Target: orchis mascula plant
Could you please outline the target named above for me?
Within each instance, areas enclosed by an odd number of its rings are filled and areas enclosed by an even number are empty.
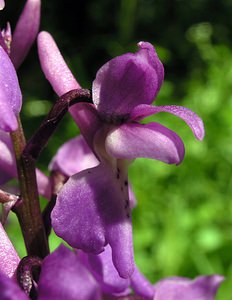
[[[38,39],[39,55],[43,71],[57,93],[60,97],[30,141],[26,142],[19,115],[22,103],[22,97],[15,68],[20,65],[27,54],[38,32],[40,16],[40,0],[28,0],[18,22],[12,38],[9,25],[0,34],[0,185],[6,184],[12,178],[18,178],[19,196],[0,190],[0,200],[5,206],[4,213],[12,209],[16,214],[20,223],[28,255],[20,260],[1,223],[0,226],[0,300],[24,300],[28,299],[49,300],[77,299],[82,300],[137,300],[141,299],[154,300],[213,300],[223,277],[218,275],[198,277],[194,280],[178,277],[165,279],[153,285],[140,273],[134,262],[132,234],[131,211],[136,202],[128,180],[127,170],[129,165],[135,158],[142,157],[155,159],[170,164],[178,164],[184,159],[184,144],[176,133],[157,123],[140,124],[143,118],[159,112],[168,112],[182,118],[191,129],[197,139],[202,140],[204,136],[204,128],[201,119],[189,109],[178,106],[151,106],[152,102],[159,92],[164,76],[164,70],[152,44],[140,41],[137,53],[129,53],[116,57],[100,68],[93,83],[92,93],[81,88],[64,61],[52,37],[47,32],[40,32]],[[68,109],[79,127],[82,135],[67,142],[60,148],[50,164],[50,180],[35,168],[35,161]],[[73,251],[62,245],[50,255],[47,241],[52,226],[57,234],[72,247]],[[38,192],[50,201],[41,215]],[[3,9],[5,2],[0,0],[0,9]]]

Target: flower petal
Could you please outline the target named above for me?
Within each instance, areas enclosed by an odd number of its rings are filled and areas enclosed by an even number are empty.
[[[65,175],[69,177],[83,170],[97,166],[99,162],[96,157],[90,149],[82,136],[81,135],[77,137],[70,140],[61,146],[56,154],[53,158],[49,166],[49,169],[55,171],[59,171]]]
[[[0,224],[0,242],[1,240],[0,247],[0,273],[2,273],[9,277],[13,276],[16,269],[20,260],[17,253],[16,252],[4,229],[1,223]],[[1,291],[0,294],[2,296]]]
[[[41,66],[44,73],[47,79],[50,83],[56,93],[60,96],[71,90],[80,88],[80,86],[74,77],[71,71],[68,67],[63,58],[54,40],[51,35],[47,32],[44,31],[39,33],[38,38],[38,50]]]
[[[64,300],[70,299],[68,300],[99,300],[101,299],[99,287],[92,276],[84,266],[80,263],[78,258],[76,254],[69,249],[62,245],[57,249],[44,259],[42,266],[39,283],[38,284],[38,300],[53,300],[55,299]]]
[[[168,278],[160,281],[154,286],[155,290],[155,295],[154,300],[167,300],[165,299],[173,300],[177,300],[181,299],[186,300],[193,300],[197,299],[206,300],[214,300],[218,289],[221,283],[225,279],[221,276],[217,275],[213,275],[211,276],[200,276],[193,280],[188,279],[179,277],[173,278]]]
[[[23,61],[28,53],[32,45],[35,40],[38,33],[40,23],[40,19],[41,1],[39,0],[27,0],[27,1],[16,25],[15,31],[14,31],[12,40],[10,56],[13,63],[16,69],[20,66]]]
[[[121,293],[128,289],[130,284],[130,280],[121,278],[118,273],[113,264],[112,259],[112,252],[111,248],[108,244],[105,248],[105,251],[97,255],[91,254],[86,254],[83,252],[79,253],[80,258],[93,275],[100,286],[102,291],[109,294],[116,293]]]
[[[29,298],[27,296],[15,282],[11,279],[7,277],[3,274],[0,271],[0,290],[1,300],[29,300]]]
[[[143,157],[150,158],[162,161],[166,163],[173,164],[179,164],[183,160],[184,154],[184,146],[182,141],[178,135],[174,132],[163,126],[157,123],[151,123],[144,125],[136,123],[129,123],[118,127],[110,131],[107,136],[105,144],[106,144],[106,149],[109,154],[119,159],[133,159],[139,157]]]
[[[0,113],[1,117],[0,124],[0,129],[7,131],[13,131],[17,129],[17,120],[16,118],[21,108],[22,101],[22,97],[15,69],[7,54],[1,46],[0,48]]]
[[[169,106],[156,106],[144,105],[140,105],[136,107],[135,107],[131,113],[129,118],[133,121],[138,121],[144,118],[157,113],[162,112],[167,112],[172,114],[184,120],[186,123],[191,129],[197,139],[202,140],[204,137],[204,125],[202,119],[195,113],[189,109],[181,106],[177,106],[173,105]]]
[[[142,42],[138,44],[139,48],[138,52],[134,54],[132,53],[128,53],[117,57],[111,60],[101,67],[97,73],[96,78],[93,83],[93,101],[97,108],[100,114],[104,115],[104,118],[109,119],[120,118],[128,115],[133,108],[140,104],[150,104],[158,93],[163,79],[163,68],[152,45],[148,43]]]
[[[63,187],[57,198],[57,202],[51,214],[53,228],[57,235],[61,237],[73,247],[82,249],[84,251],[96,254],[101,253],[109,242],[112,249],[113,262],[121,277],[128,278],[133,272],[134,265],[133,254],[131,220],[128,214],[128,204],[125,208],[125,201],[120,186],[116,183],[117,178],[109,166],[102,164],[94,168],[83,171],[71,177]]]

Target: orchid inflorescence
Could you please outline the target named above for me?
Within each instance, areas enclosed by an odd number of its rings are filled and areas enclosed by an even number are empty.
[[[153,122],[146,124],[139,123],[146,117],[161,112],[168,112],[184,120],[198,140],[202,140],[204,136],[204,128],[202,120],[192,111],[180,106],[161,106],[151,105],[160,90],[164,77],[164,69],[153,46],[147,42],[139,42],[137,53],[127,53],[112,59],[100,68],[93,83],[92,91],[82,89],[65,62],[52,36],[47,32],[39,32],[41,0],[27,0],[12,36],[9,23],[0,33],[0,186],[0,200],[3,207],[2,214],[3,218],[0,228],[0,299],[37,299],[41,300],[60,299],[98,300],[117,299],[192,300],[196,299],[213,300],[223,277],[219,275],[200,276],[193,280],[180,277],[171,277],[152,284],[141,274],[134,261],[131,211],[137,203],[128,179],[128,168],[135,158],[143,157],[158,160],[168,164],[180,164],[184,157],[184,146],[180,137],[174,132],[160,124]],[[41,66],[45,76],[59,97],[46,118],[31,139],[26,143],[20,119],[22,96],[16,71],[25,58],[38,33],[38,51]],[[36,160],[68,109],[82,134],[63,144],[49,164],[50,178],[44,175],[36,166]],[[20,259],[3,227],[11,210],[16,213],[22,230],[28,256]],[[70,248],[60,245],[53,253],[49,254],[48,239],[51,227],[60,238],[69,244]],[[12,178],[17,179],[18,185],[15,194],[8,193],[5,189]],[[39,194],[49,201],[42,214],[39,203]],[[0,0],[0,9],[4,8],[5,2]]]

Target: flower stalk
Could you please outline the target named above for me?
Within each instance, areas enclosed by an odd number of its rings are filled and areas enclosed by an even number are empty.
[[[39,198],[36,180],[35,167],[35,162],[30,156],[22,155],[24,149],[26,144],[24,133],[22,128],[20,119],[18,117],[18,129],[12,132],[11,136],[15,153],[17,166],[19,183],[20,187],[22,201],[20,203],[16,203],[14,210],[18,218],[22,231],[28,255],[34,255],[42,258],[49,254],[49,249],[42,218],[40,209]]]

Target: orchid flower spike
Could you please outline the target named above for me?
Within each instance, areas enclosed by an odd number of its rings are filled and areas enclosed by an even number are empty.
[[[15,69],[10,59],[4,50],[0,45],[0,113],[1,117],[0,122],[0,130],[4,131],[9,132],[16,130],[18,126],[17,117],[21,109],[22,101],[22,96],[18,80]]]
[[[56,204],[51,216],[53,228],[57,234],[75,248],[79,248],[89,253],[98,254],[103,251],[108,243],[111,247],[113,262],[121,277],[126,278],[131,277],[134,271],[134,267],[130,201],[129,203],[127,169],[130,162],[137,157],[143,157],[155,159],[171,164],[179,164],[184,158],[184,146],[182,141],[176,133],[158,123],[140,124],[141,120],[147,116],[161,112],[168,112],[182,118],[191,129],[197,139],[202,140],[204,136],[204,129],[202,120],[189,109],[178,106],[152,106],[151,103],[156,96],[162,84],[164,76],[164,70],[152,44],[145,42],[140,42],[136,53],[128,53],[115,58],[108,62],[100,68],[93,83],[93,104],[86,103],[74,106],[70,111],[80,129],[83,136],[100,163],[96,166],[71,176],[58,195]],[[70,89],[78,89],[79,85],[65,63],[52,37],[47,32],[41,32],[38,37],[38,48],[42,69],[58,95],[64,94]]]
[[[41,4],[41,0],[27,0],[27,1],[17,23],[13,34],[11,47],[10,54],[11,59],[16,69],[19,67],[27,55],[31,47],[35,40],[39,30],[40,20]]]

